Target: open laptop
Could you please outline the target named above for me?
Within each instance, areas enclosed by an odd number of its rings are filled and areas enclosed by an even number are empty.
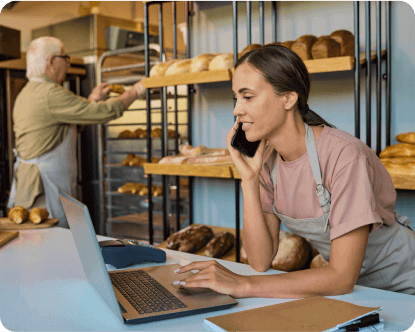
[[[177,264],[167,264],[150,267],[135,268],[112,271],[107,271],[96,236],[87,206],[78,201],[59,188],[59,195],[85,273],[88,280],[104,300],[121,320],[128,324],[137,324],[225,309],[232,307],[239,302],[227,295],[220,294],[209,289],[202,288],[182,289],[172,284],[176,280],[186,278],[194,273],[189,272],[178,275],[173,271],[181,266]]]

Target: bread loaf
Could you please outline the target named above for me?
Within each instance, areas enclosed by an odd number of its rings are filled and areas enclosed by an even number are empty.
[[[396,138],[397,141],[400,142],[404,143],[415,144],[415,132],[408,132],[406,133],[402,133],[397,135]]]
[[[380,158],[381,162],[384,164],[389,163],[396,164],[400,164],[411,163],[415,162],[415,157],[398,157],[394,158]]]
[[[262,47],[262,45],[260,44],[251,44],[247,46],[246,46],[239,55],[238,58],[240,58],[245,54],[251,51],[252,50],[258,49]]]
[[[310,264],[310,269],[315,268],[323,267],[328,265],[329,263],[325,260],[321,254],[317,254],[313,259]]]
[[[201,155],[206,153],[207,151],[207,147],[203,145],[200,145],[196,147],[192,147],[194,146],[187,144],[183,144],[179,146],[179,150],[183,155],[188,156],[192,156],[192,157]]]
[[[387,169],[389,173],[393,174],[406,175],[415,175],[415,162],[409,162],[407,163],[398,164],[394,163],[384,163],[385,168]]]
[[[130,130],[125,130],[123,131],[118,134],[118,138],[135,138],[135,133]]]
[[[315,59],[320,59],[334,57],[339,57],[341,52],[340,51],[340,44],[336,41],[328,36],[321,36],[316,40],[312,46],[311,50],[312,58]]]
[[[233,53],[223,53],[214,57],[209,64],[209,71],[222,70],[230,69],[233,68],[234,62],[234,57]]]
[[[415,144],[405,143],[400,143],[388,146],[386,146],[384,150],[380,152],[379,157],[381,158],[390,157],[388,158],[403,157],[415,157]]]
[[[164,62],[161,62],[153,66],[150,71],[149,76],[150,77],[160,77],[165,76],[166,71],[175,61],[179,61],[176,59],[168,61]]]
[[[203,247],[208,242],[213,238],[214,234],[210,227],[203,225],[199,225],[195,226],[189,226],[182,230],[171,235],[166,241],[166,248],[175,250],[177,249],[182,252],[195,252]]]
[[[307,240],[299,236],[291,234],[279,239],[279,243],[277,255],[275,257],[272,262],[272,268],[278,270],[287,272],[300,270],[306,267],[310,257],[311,253],[311,246]]]
[[[191,60],[190,71],[190,72],[194,73],[195,72],[207,71],[209,69],[209,65],[210,61],[218,54],[212,54],[208,53],[206,54],[202,54],[196,57]]]
[[[119,94],[123,94],[125,91],[124,87],[118,84],[114,84],[110,86],[110,92],[113,92]]]
[[[353,56],[354,54],[354,34],[347,30],[338,30],[333,32],[329,37],[333,39],[340,44],[340,56]]]
[[[12,208],[11,208],[9,212],[8,213],[8,218],[13,222],[17,224],[20,224],[28,219],[29,215],[29,210],[21,206],[16,206]]]
[[[167,238],[166,243],[166,248],[169,249],[176,250],[179,248],[181,240],[181,236],[185,233],[191,230],[192,226],[188,226],[183,229],[179,231],[174,233]]]
[[[311,49],[313,45],[316,41],[317,37],[313,35],[303,35],[296,39],[296,41],[292,44],[291,49],[293,51],[300,57],[303,61],[312,59]]]
[[[32,209],[31,208],[29,216],[29,220],[36,224],[38,224],[47,219],[49,215],[49,212],[44,208],[40,208],[36,207]]]
[[[146,138],[147,136],[147,130],[141,128],[137,128],[134,132],[134,136],[137,138]]]
[[[280,42],[273,42],[266,45],[278,45],[283,46],[289,49],[291,49],[292,45],[295,42],[291,40],[286,40],[288,41]]]
[[[191,61],[193,60],[189,59],[182,59],[172,63],[167,69],[165,73],[165,76],[169,76],[188,73],[190,72]]]
[[[206,246],[205,253],[206,256],[209,257],[219,258],[223,256],[229,249],[233,247],[235,240],[235,238],[233,234],[229,232],[224,231],[216,235],[210,240]]]

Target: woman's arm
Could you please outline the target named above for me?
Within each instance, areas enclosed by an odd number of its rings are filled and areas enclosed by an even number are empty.
[[[249,276],[247,279],[248,284],[246,297],[295,298],[299,298],[315,296],[327,296],[344,294],[351,292],[358,278],[365,254],[369,233],[369,225],[365,225],[333,240],[331,244],[331,249],[329,265],[324,267],[293,272],[276,275],[258,276]]]
[[[254,181],[246,182],[242,181],[243,201],[243,232],[242,236],[243,246],[248,258],[249,263],[256,271],[263,272],[269,269],[273,259],[277,253],[279,241],[279,234],[280,222],[278,218],[275,214],[263,213],[259,192],[259,181]]]

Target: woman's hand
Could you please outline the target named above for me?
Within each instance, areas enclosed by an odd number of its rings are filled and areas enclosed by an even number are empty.
[[[260,144],[253,158],[248,157],[232,147],[231,142],[234,135],[239,124],[238,119],[234,125],[229,132],[226,139],[227,141],[227,145],[234,163],[241,177],[241,181],[247,181],[257,179],[262,168],[263,156],[264,151],[266,142],[265,140],[261,140]]]
[[[209,288],[219,293],[226,294],[236,298],[240,298],[247,297],[249,284],[248,277],[236,274],[225,268],[215,260],[209,261],[196,261],[184,266],[174,272],[179,274],[193,270],[200,270],[192,276],[182,280],[178,280],[174,282],[177,286],[186,288],[197,287]]]

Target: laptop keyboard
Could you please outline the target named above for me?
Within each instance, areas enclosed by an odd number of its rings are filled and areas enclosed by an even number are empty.
[[[175,310],[188,307],[153,278],[143,270],[134,270],[134,271],[111,273],[110,278],[112,283],[132,305],[136,309],[139,314],[145,314],[164,311]]]

